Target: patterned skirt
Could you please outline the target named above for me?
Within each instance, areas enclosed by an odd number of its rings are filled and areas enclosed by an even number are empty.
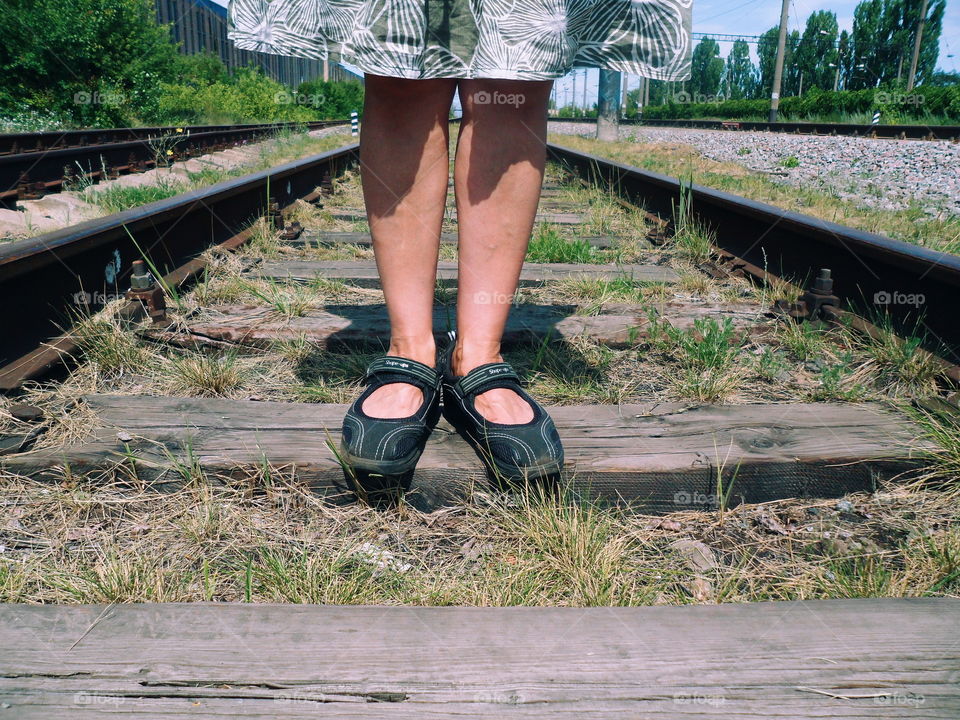
[[[229,0],[229,36],[240,49],[342,62],[368,73],[414,79],[437,78],[493,78],[542,81],[562,77],[575,67],[601,67],[659,80],[678,80],[690,77],[692,0]]]

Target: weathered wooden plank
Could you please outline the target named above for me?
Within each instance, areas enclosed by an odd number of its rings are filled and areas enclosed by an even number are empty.
[[[232,305],[215,307],[207,317],[188,320],[189,331],[197,336],[255,346],[264,346],[279,340],[303,338],[324,348],[388,347],[389,325],[385,305],[331,305],[324,310],[310,310],[301,316],[285,317],[264,306]],[[641,306],[618,306],[615,312],[586,316],[572,315],[576,306],[518,304],[512,308],[502,340],[504,348],[523,347],[539,344],[548,338],[553,340],[587,338],[611,347],[632,347],[650,332],[648,308]],[[698,318],[730,319],[736,329],[748,334],[764,332],[766,326],[765,317],[757,306],[745,303],[716,305],[669,303],[657,307],[658,317],[680,329],[691,329]],[[448,308],[438,307],[434,309],[434,328],[438,338],[445,336],[451,320]]]
[[[960,713],[960,654],[955,639],[960,603],[953,599],[885,599],[674,607],[608,608],[451,608],[217,604],[154,604],[110,606],[0,606],[0,699],[8,716],[24,720],[68,716],[85,718],[114,713],[131,717],[530,718],[723,718],[727,719],[894,718],[955,719]]]
[[[678,274],[670,267],[655,265],[631,264],[618,265],[613,263],[603,264],[549,263],[525,263],[522,268],[518,284],[525,287],[541,285],[546,282],[567,279],[596,279],[603,280],[626,279],[646,283],[673,283],[679,280]],[[250,275],[284,281],[309,282],[317,278],[336,279],[367,287],[380,287],[380,274],[374,261],[332,261],[287,260],[267,262],[250,270]],[[458,275],[457,262],[442,261],[438,263],[437,279],[446,286],[456,286]]]
[[[372,242],[369,232],[349,231],[340,232],[306,229],[298,239],[283,241],[283,244],[295,247],[314,246],[334,246],[340,244],[353,244],[365,247],[371,246]],[[592,246],[600,249],[615,247],[622,243],[632,243],[650,247],[650,243],[641,237],[632,237],[609,235],[584,237],[578,238],[587,242]],[[456,233],[441,233],[441,244],[456,245],[458,240]]]
[[[721,477],[729,505],[791,497],[832,497],[873,488],[878,479],[889,478],[915,465],[918,429],[908,421],[876,405],[792,404],[689,407],[681,404],[602,406],[562,406],[549,408],[563,440],[566,458],[565,477],[585,495],[632,502],[652,511],[713,507],[718,504],[717,483]],[[267,460],[275,466],[294,470],[299,479],[329,496],[348,498],[341,471],[327,443],[339,443],[339,429],[347,406],[215,399],[98,395],[85,398],[100,423],[85,444],[0,457],[0,468],[24,474],[57,475],[57,467],[68,463],[73,472],[117,466],[129,449],[138,459],[138,476],[143,480],[176,487],[183,482],[172,462],[191,456],[212,474],[243,475]],[[429,441],[415,474],[411,503],[426,509],[469,498],[474,489],[485,487],[484,473],[475,452],[443,421]],[[121,443],[117,434],[134,438]]]

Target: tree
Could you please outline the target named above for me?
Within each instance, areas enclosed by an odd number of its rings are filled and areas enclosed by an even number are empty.
[[[54,112],[76,123],[87,125],[123,125],[155,105],[161,81],[173,79],[177,65],[177,51],[166,28],[157,24],[153,3],[148,0],[75,0],[65,3],[60,0],[4,0],[4,31],[0,35],[0,74],[5,79],[0,94],[0,111],[11,112],[26,107]]]
[[[760,75],[758,93],[762,97],[769,97],[772,91],[774,73],[778,43],[779,27],[774,26],[762,34],[758,42],[759,70]]]
[[[833,68],[834,72],[839,73],[839,77],[835,75],[835,84],[838,89],[847,89],[852,76],[854,67],[851,37],[847,30],[843,30],[839,37],[837,57],[836,63],[837,67]]]
[[[864,0],[855,8],[851,40],[853,52],[852,72],[849,87],[854,89],[905,84],[920,18],[922,0]],[[934,0],[928,3],[927,16],[923,34],[917,72],[918,85],[931,77],[935,71],[939,52],[939,43],[945,9],[945,0]]]
[[[752,62],[748,43],[743,40],[736,40],[727,59],[724,75],[724,84],[726,97],[733,99],[741,99],[751,97],[754,93],[757,80],[756,75],[756,69]]]
[[[809,89],[815,87],[825,90],[832,90],[834,82],[834,69],[828,65],[837,61],[837,43],[838,25],[835,13],[828,11],[816,11],[808,17],[806,27],[797,47],[795,59],[796,71],[803,77],[803,89]]]
[[[694,96],[715,96],[719,93],[721,80],[724,69],[724,62],[720,55],[719,43],[708,37],[700,41],[693,51],[691,63],[691,77],[687,85],[688,91]]]
[[[800,44],[801,37],[799,31],[796,30],[789,33],[786,38],[784,62],[784,70],[781,91],[782,97],[799,95],[801,71],[794,60]]]

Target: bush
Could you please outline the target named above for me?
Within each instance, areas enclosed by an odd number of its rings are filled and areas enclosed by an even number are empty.
[[[349,117],[351,111],[361,112],[363,106],[364,88],[360,82],[337,82],[317,80],[302,83],[291,99],[315,110],[317,119],[343,119]]]
[[[247,68],[237,71],[234,77],[221,79],[211,83],[202,82],[197,78],[185,78],[182,83],[163,83],[156,115],[150,116],[150,121],[160,124],[224,124],[245,122],[304,121],[316,119],[317,114],[311,107],[286,101],[291,93],[286,86],[263,75],[258,69]]]
[[[887,121],[901,122],[920,121],[936,118],[951,121],[960,121],[960,86],[941,87],[922,86],[909,93],[901,89],[885,88],[834,92],[814,89],[801,97],[786,97],[780,101],[780,114],[783,119],[801,120],[807,118],[844,117],[852,115],[867,115],[879,110]],[[766,117],[769,109],[769,99],[733,100],[710,103],[680,103],[669,100],[663,105],[645,108],[643,114],[646,119],[745,119]]]
[[[0,93],[0,112],[9,117],[28,109],[55,116],[76,125],[126,125],[156,104],[161,82],[174,79],[178,53],[166,29],[156,24],[153,3],[149,0],[76,0],[66,3],[59,0],[7,0],[4,13],[9,19],[0,35],[0,73],[5,80]]]

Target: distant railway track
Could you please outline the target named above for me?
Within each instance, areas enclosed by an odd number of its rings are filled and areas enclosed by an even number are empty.
[[[751,131],[824,136],[848,136],[881,139],[899,139],[960,141],[960,125],[884,125],[804,122],[780,122],[776,123],[744,121],[666,119],[649,119],[645,120],[621,119],[621,124],[632,126],[667,127],[733,131]],[[596,118],[567,118],[551,117],[550,121],[595,124]]]
[[[66,185],[93,182],[127,173],[143,172],[160,164],[184,160],[205,153],[226,149],[286,129],[300,127],[314,129],[343,124],[348,121],[337,120],[302,123],[269,123],[237,125],[191,126],[167,126],[57,131],[0,135],[0,206],[13,207],[18,200],[39,198],[46,194],[60,191]]]

